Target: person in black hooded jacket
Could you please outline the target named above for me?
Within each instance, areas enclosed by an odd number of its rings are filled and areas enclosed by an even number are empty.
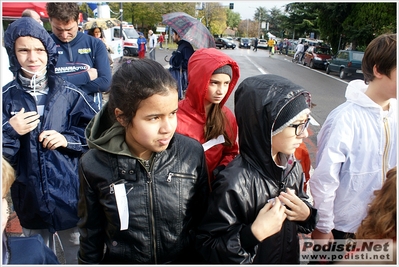
[[[200,224],[196,238],[197,248],[208,263],[235,263],[248,264],[273,263],[290,264],[299,263],[299,243],[298,232],[309,233],[314,229],[317,219],[317,210],[307,201],[308,197],[303,190],[304,175],[300,164],[295,158],[294,153],[307,135],[307,127],[309,123],[310,103],[310,94],[301,87],[282,77],[275,75],[266,74],[247,78],[239,86],[235,94],[235,113],[238,125],[240,154],[218,175],[209,198],[207,213]]]

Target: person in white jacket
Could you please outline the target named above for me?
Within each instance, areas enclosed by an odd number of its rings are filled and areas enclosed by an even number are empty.
[[[349,83],[346,92],[347,101],[336,108],[329,114],[317,137],[318,151],[316,159],[316,167],[310,181],[310,188],[314,201],[314,207],[318,210],[319,220],[312,234],[312,239],[323,239],[331,241],[335,239],[343,239],[353,236],[360,224],[367,214],[367,208],[372,199],[374,191],[381,188],[386,176],[386,172],[397,164],[397,104],[396,93],[397,89],[396,34],[385,34],[376,38],[367,46],[362,63],[362,69],[364,76],[364,80],[354,80]]]
[[[155,55],[155,50],[157,43],[157,36],[158,35],[154,34],[152,30],[149,30],[148,33],[148,37],[149,53],[150,59],[155,60],[156,60]]]

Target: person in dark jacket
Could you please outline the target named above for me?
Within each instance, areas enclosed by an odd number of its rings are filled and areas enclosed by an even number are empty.
[[[93,38],[86,34],[78,30],[79,18],[79,4],[76,2],[46,2],[46,10],[48,15],[52,31],[51,36],[57,45],[57,49],[59,55],[56,67],[56,73],[60,75],[66,80],[72,83],[93,98],[99,109],[102,107],[102,93],[108,92],[111,81],[112,73],[108,56],[108,52],[103,42],[97,38]]]
[[[15,180],[15,171],[11,165],[7,161],[3,156],[2,159],[2,202],[1,206],[2,214],[1,218],[2,224],[2,265],[11,264],[59,264],[57,257],[51,249],[45,245],[44,241],[40,234],[28,237],[22,236],[11,236],[6,231],[6,227],[9,216],[10,203],[7,200],[10,189],[12,184]]]
[[[173,52],[169,60],[169,71],[177,82],[179,98],[180,100],[183,99],[188,85],[187,71],[188,67],[188,63],[190,58],[194,52],[194,49],[190,43],[182,39],[174,29],[173,32],[173,41],[178,44],[177,50]]]
[[[310,94],[299,86],[284,78],[276,75],[267,74],[247,78],[239,86],[235,94],[235,113],[238,125],[240,154],[218,175],[213,185],[209,199],[207,212],[199,227],[197,237],[197,248],[208,263],[219,263],[290,264],[299,263],[299,245],[298,232],[309,233],[314,229],[317,218],[317,211],[307,202],[308,197],[303,190],[303,174],[301,166],[294,156],[295,150],[307,135],[310,109]]]
[[[114,74],[108,101],[100,112],[92,120],[86,130],[86,135],[90,149],[81,159],[79,172],[81,184],[79,207],[79,217],[80,241],[79,262],[91,264],[136,264],[199,263],[201,259],[194,246],[195,230],[204,214],[207,192],[207,170],[204,152],[200,143],[191,138],[175,133],[177,122],[178,96],[176,83],[172,76],[157,62],[146,58],[126,61]]]
[[[97,112],[96,105],[84,92],[55,74],[54,70],[58,55],[55,43],[46,30],[32,18],[24,17],[13,22],[5,32],[4,40],[10,63],[10,70],[14,73],[16,78],[3,87],[2,101],[3,119],[2,127],[3,155],[13,166],[16,170],[17,177],[11,189],[13,204],[22,227],[25,236],[40,234],[50,248],[55,249],[53,240],[55,231],[60,238],[64,249],[65,258],[67,263],[77,263],[78,237],[78,230],[76,225],[78,221],[77,210],[79,181],[78,176],[78,161],[80,157],[88,148],[84,134],[84,130],[90,120]]]

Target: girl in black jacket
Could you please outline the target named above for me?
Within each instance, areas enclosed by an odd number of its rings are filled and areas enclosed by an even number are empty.
[[[260,75],[245,79],[239,86],[235,94],[235,113],[239,129],[239,140],[240,154],[216,177],[208,203],[208,210],[204,219],[200,225],[197,237],[197,247],[208,263],[279,263],[286,264],[299,263],[299,245],[298,232],[309,233],[315,228],[317,211],[307,202],[308,197],[303,191],[304,176],[301,165],[295,160],[294,153],[307,135],[310,109],[310,94],[297,85],[282,77],[274,75]]]
[[[108,100],[98,115],[94,117],[86,129],[86,135],[90,149],[81,159],[79,172],[81,185],[79,207],[79,227],[81,236],[80,241],[79,262],[94,264],[138,264],[197,263],[198,259],[194,247],[194,233],[204,211],[207,188],[207,168],[203,149],[201,144],[195,140],[175,133],[177,122],[178,94],[175,80],[161,64],[149,59],[126,61],[114,74]]]

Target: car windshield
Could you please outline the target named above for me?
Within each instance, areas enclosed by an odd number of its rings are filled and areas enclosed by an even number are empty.
[[[364,54],[365,53],[358,53],[354,52],[353,55],[353,59],[355,60],[362,61]]]
[[[244,42],[249,42],[249,40],[245,38],[242,38],[241,41]]]
[[[331,55],[331,51],[330,48],[324,47],[316,47],[315,49],[315,53],[318,54]]]
[[[136,30],[132,28],[125,28],[123,29],[125,33],[126,34],[128,39],[135,39],[139,38],[139,36]]]

